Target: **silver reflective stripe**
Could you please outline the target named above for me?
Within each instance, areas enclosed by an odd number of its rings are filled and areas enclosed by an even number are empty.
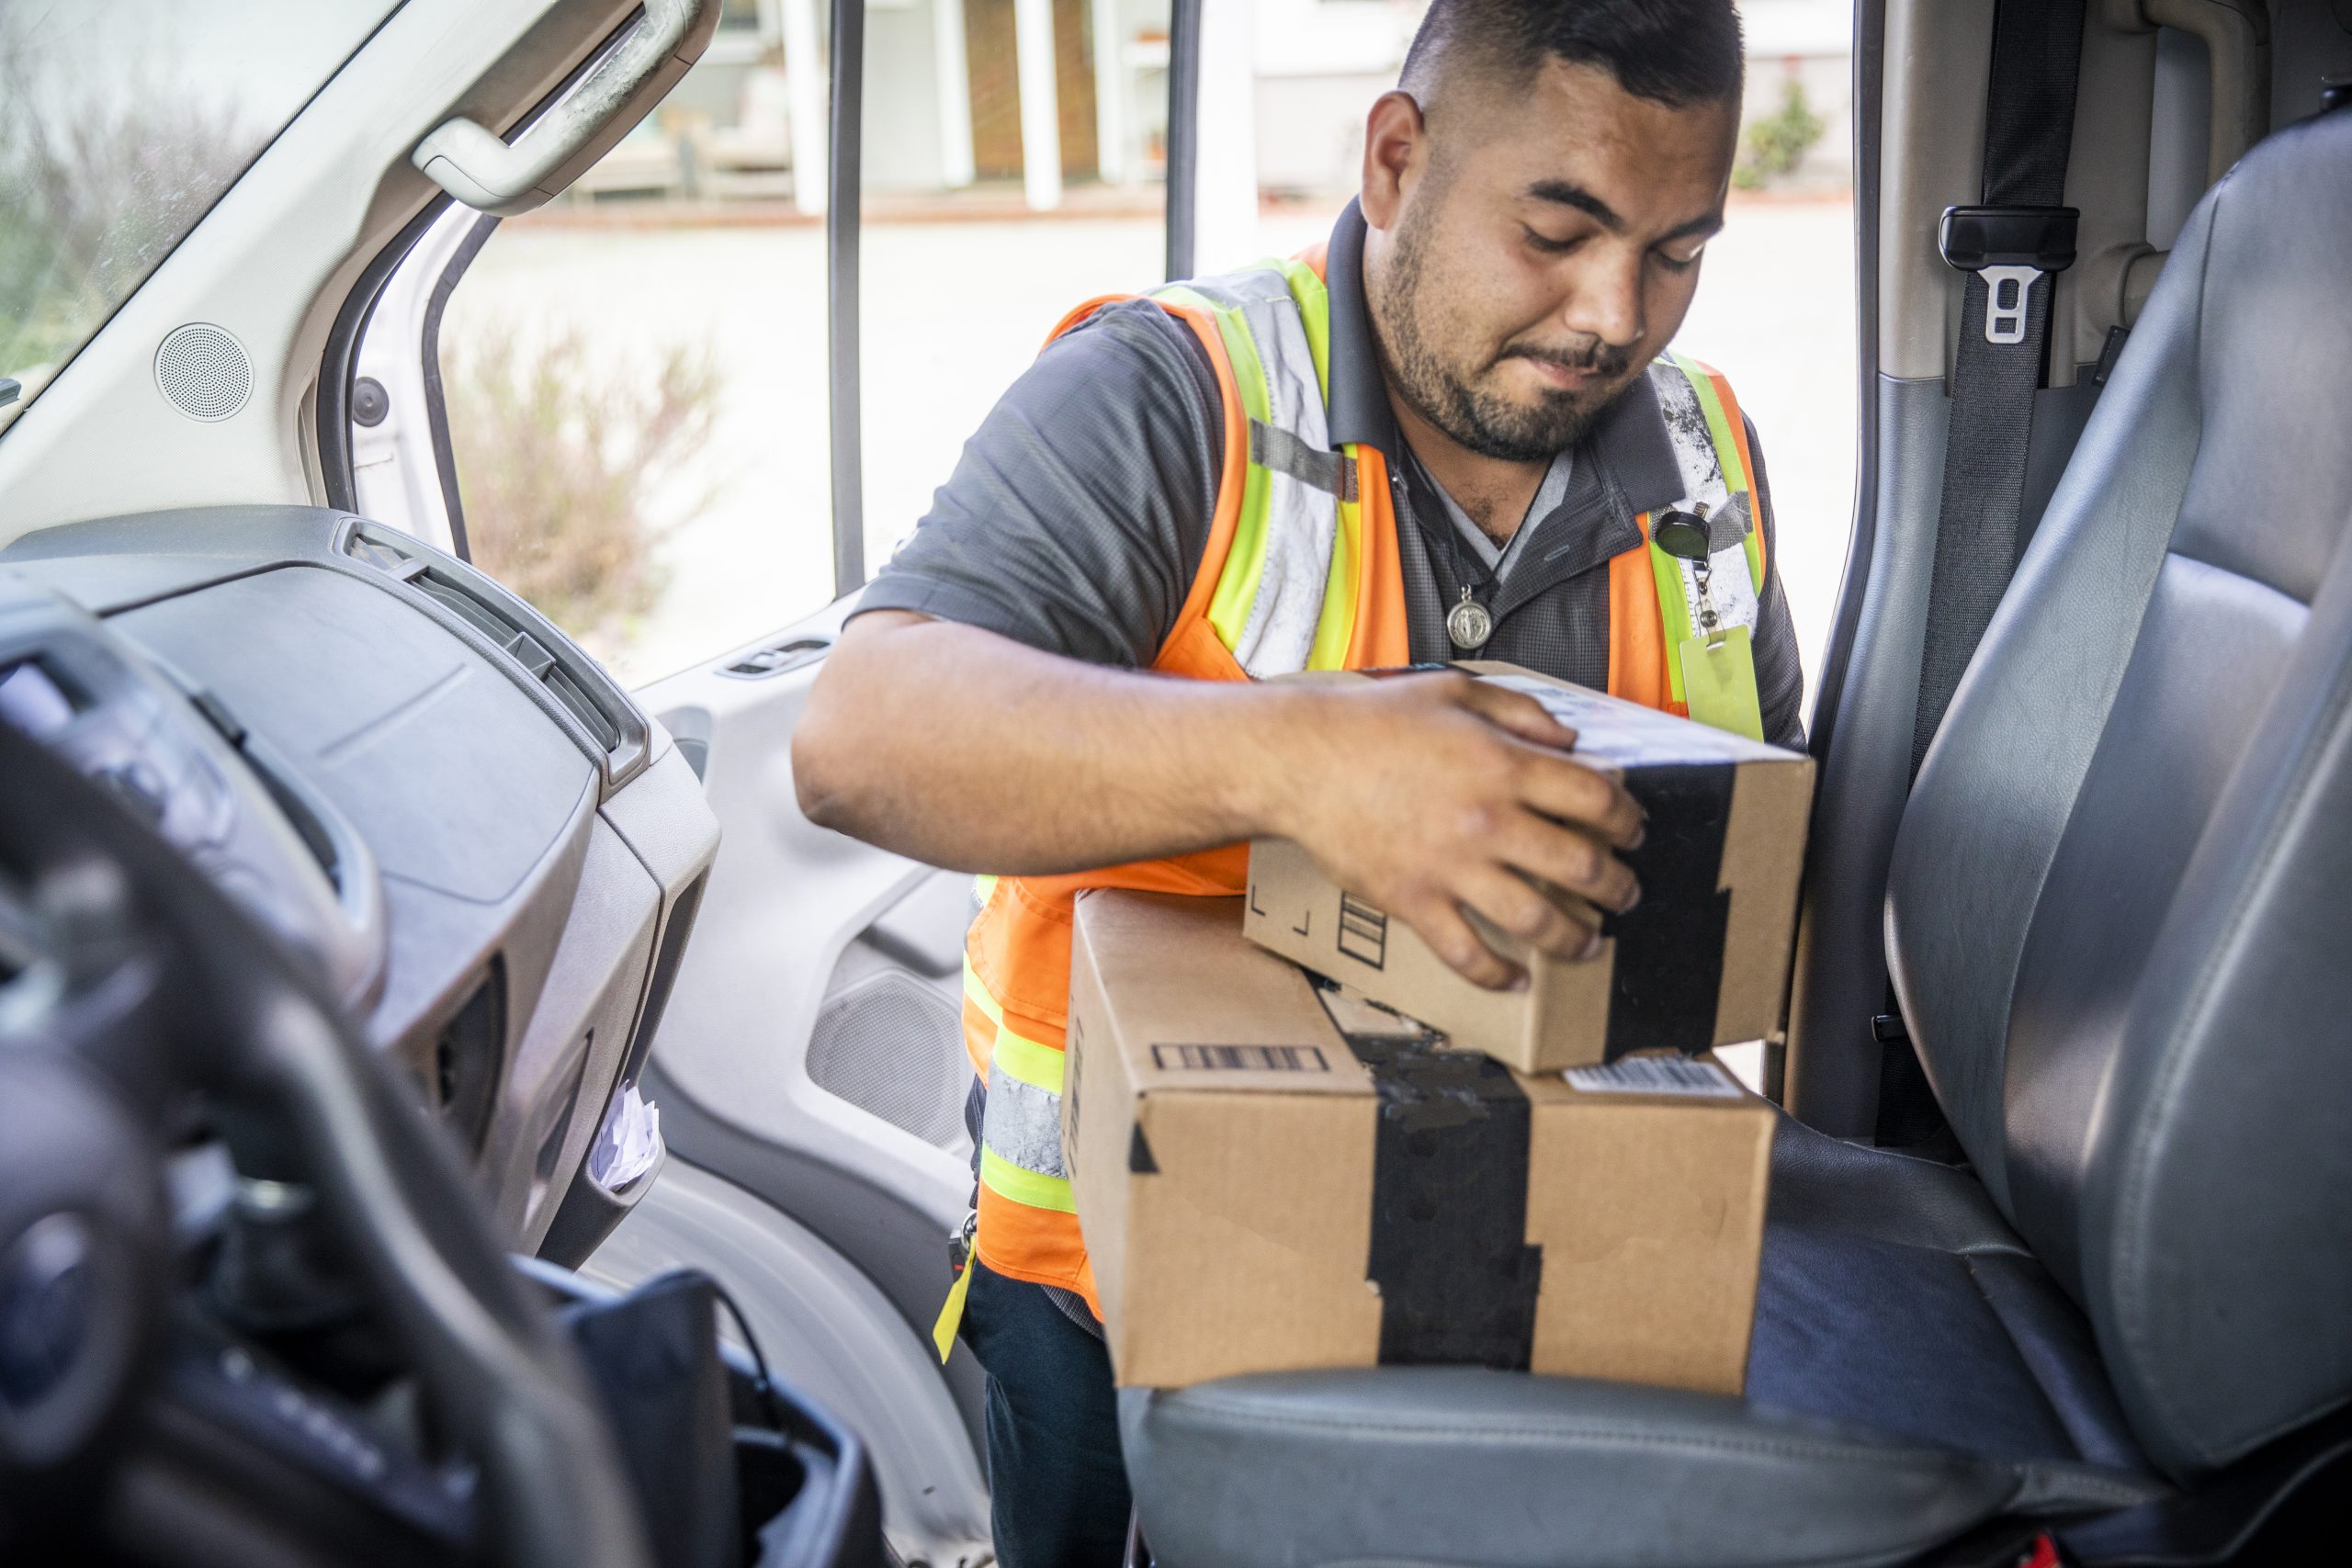
[[[1060,1133],[1061,1096],[1006,1075],[999,1066],[990,1066],[982,1129],[982,1144],[1000,1157],[1036,1175],[1065,1179],[1067,1173],[1062,1160]]]
[[[1268,468],[1268,503],[1264,560],[1258,591],[1233,656],[1254,677],[1293,673],[1306,669],[1321,617],[1338,525],[1336,499],[1286,471]],[[1328,425],[1322,389],[1300,311],[1281,272],[1261,274],[1280,286],[1279,296],[1250,302],[1242,310],[1266,375],[1271,425],[1295,436],[1309,450],[1329,450]]]
[[[1252,455],[1267,479],[1266,535],[1259,586],[1232,654],[1253,678],[1292,673],[1306,670],[1321,618],[1339,523],[1336,489],[1309,477],[1303,465],[1263,461]],[[1330,447],[1324,394],[1301,312],[1280,267],[1267,266],[1190,283],[1188,288],[1227,309],[1239,310],[1264,371],[1270,433],[1287,439],[1287,453],[1329,454]]]
[[[1759,617],[1757,592],[1745,551],[1745,525],[1725,542],[1726,530],[1713,525],[1727,510],[1752,526],[1747,494],[1730,491],[1699,396],[1688,377],[1663,355],[1650,365],[1649,373],[1680,472],[1684,494],[1675,504],[1690,510],[1703,502],[1710,523],[1710,590],[1722,625],[1755,627]],[[1694,562],[1679,560],[1686,604],[1695,608],[1699,601]]]

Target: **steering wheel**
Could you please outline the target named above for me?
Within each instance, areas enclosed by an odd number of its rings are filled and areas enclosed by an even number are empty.
[[[169,843],[35,739],[0,720],[0,1559],[27,1547],[108,1546],[109,1521],[121,1514],[141,1432],[160,1401],[175,1269],[164,1155],[197,1120],[219,1134],[240,1173],[286,1179],[310,1188],[416,1387],[435,1430],[473,1468],[475,1540],[466,1556],[524,1567],[649,1568],[649,1552],[605,1414],[570,1348],[531,1301],[481,1212],[454,1151],[339,1018],[325,991]],[[301,1543],[335,1561],[333,1542]]]

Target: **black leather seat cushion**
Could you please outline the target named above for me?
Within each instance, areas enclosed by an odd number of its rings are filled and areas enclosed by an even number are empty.
[[[1776,1169],[1819,1167],[1819,1175],[1782,1179],[1765,1244],[1747,1393],[1752,1402],[1990,1458],[2025,1462],[2088,1463],[2144,1476],[2149,1469],[2105,1380],[2087,1320],[2009,1232],[1971,1176],[1924,1161],[1841,1144],[1784,1117],[1776,1143]],[[1939,1214],[1915,1196],[1929,1190],[1943,1202]]]

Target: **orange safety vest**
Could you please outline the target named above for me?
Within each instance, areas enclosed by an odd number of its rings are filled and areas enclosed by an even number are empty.
[[[1158,290],[1150,297],[1191,329],[1205,347],[1221,391],[1225,448],[1216,510],[1199,570],[1151,669],[1193,679],[1236,681],[1312,669],[1363,669],[1410,662],[1398,540],[1385,457],[1351,444],[1333,461],[1325,420],[1328,311],[1320,246],[1299,258]],[[1085,888],[1113,887],[1199,896],[1238,895],[1245,888],[1248,846],[1235,844],[1177,857],[1055,876],[981,876],[967,942],[962,1017],[968,1057],[987,1089],[974,1253],[997,1274],[1077,1292],[1100,1317],[1101,1304],[1060,1155],[1060,1104],[1075,897]],[[1764,570],[1760,530],[1754,526],[1745,430],[1727,383],[1697,363],[1667,355],[1652,367],[1692,502],[1744,510],[1745,535],[1713,557],[1714,624],[1753,628]],[[1640,516],[1645,542],[1611,560],[1610,692],[1647,705],[1684,712],[1682,674],[1668,651],[1692,634],[1693,567],[1648,544],[1650,513]],[[1090,299],[1065,318],[1047,342],[1119,298]],[[942,1354],[952,1328],[958,1299],[942,1322]]]

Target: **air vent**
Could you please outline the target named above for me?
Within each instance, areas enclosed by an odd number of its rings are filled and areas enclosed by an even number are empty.
[[[448,580],[429,569],[411,580],[412,585],[474,627],[549,691],[608,752],[620,743],[619,727],[593,701],[540,640],[508,620],[463,584]]]
[[[250,395],[253,383],[251,362],[238,340],[225,330],[208,323],[188,323],[169,333],[158,348],[153,368],[160,390],[176,409],[190,419],[210,423],[225,420],[240,412]]]
[[[554,647],[561,636],[526,606],[464,566],[399,533],[355,519],[342,547],[346,557],[397,580],[442,608],[484,638],[566,709],[606,756],[613,783],[619,784],[646,756],[645,728],[626,698],[593,663],[574,649],[568,660]],[[600,702],[582,675],[593,671],[610,696]],[[609,765],[626,750],[629,768]]]

